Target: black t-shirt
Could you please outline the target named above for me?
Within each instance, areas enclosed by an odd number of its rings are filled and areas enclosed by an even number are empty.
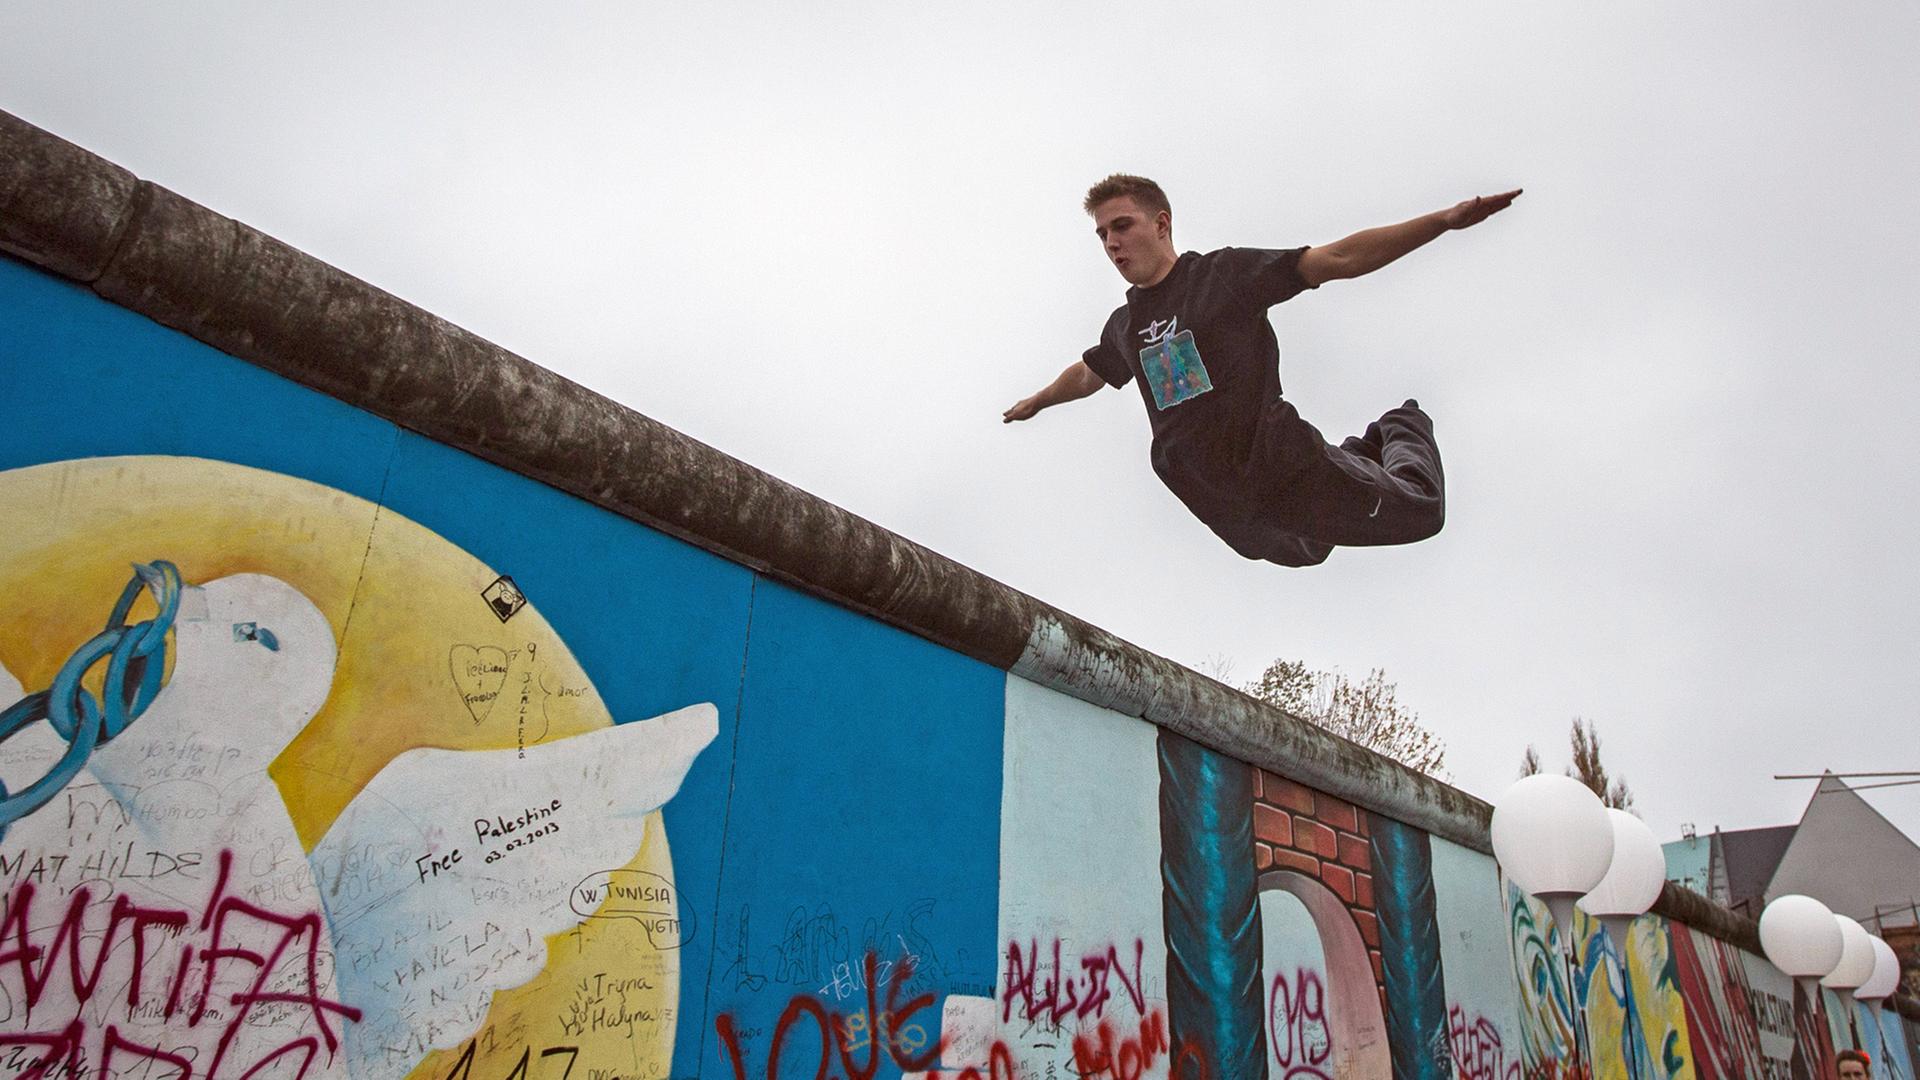
[[[1236,500],[1256,430],[1268,404],[1279,396],[1278,345],[1265,311],[1309,287],[1297,268],[1305,248],[1282,250],[1226,248],[1205,254],[1183,253],[1168,276],[1154,287],[1129,287],[1126,303],[1111,315],[1097,345],[1083,353],[1085,363],[1116,388],[1136,379],[1153,429],[1152,464],[1165,483],[1203,519],[1210,519]]]

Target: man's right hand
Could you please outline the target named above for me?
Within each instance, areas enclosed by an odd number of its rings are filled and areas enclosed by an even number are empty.
[[[1047,386],[1003,412],[1003,423],[1027,420],[1048,407],[1088,396],[1106,384],[1084,361],[1076,361]]]

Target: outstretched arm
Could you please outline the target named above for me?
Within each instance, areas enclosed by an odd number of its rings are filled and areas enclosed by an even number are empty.
[[[1030,419],[1046,407],[1087,397],[1101,389],[1107,383],[1083,361],[1076,361],[1043,389],[1013,405],[1003,413],[1003,423]]]
[[[1478,223],[1510,205],[1521,193],[1520,188],[1497,195],[1476,197],[1449,208],[1398,224],[1361,231],[1329,245],[1310,248],[1301,256],[1298,267],[1309,286],[1315,287],[1327,281],[1358,277],[1378,269],[1436,238],[1446,231],[1465,228]]]

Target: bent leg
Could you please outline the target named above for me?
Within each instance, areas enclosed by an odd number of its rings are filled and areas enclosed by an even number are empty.
[[[1410,489],[1414,497],[1432,504],[1436,519],[1433,525],[1435,533],[1444,521],[1444,475],[1431,418],[1410,398],[1402,407],[1387,412],[1377,423],[1382,435],[1379,461],[1385,472]]]
[[[1263,523],[1311,542],[1348,546],[1376,546],[1417,542],[1438,533],[1444,523],[1444,475],[1430,417],[1411,401],[1384,414],[1364,436],[1349,438],[1340,446],[1328,445],[1284,400],[1275,402],[1262,426],[1261,438],[1277,445],[1298,444],[1306,431],[1312,431],[1322,450],[1308,455],[1268,489],[1256,513]]]

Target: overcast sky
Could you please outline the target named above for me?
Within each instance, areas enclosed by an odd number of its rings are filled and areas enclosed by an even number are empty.
[[[1447,745],[1454,780],[1491,799],[1512,779],[1528,742],[1560,767],[1571,718],[1592,718],[1657,834],[1794,822],[1813,785],[1771,781],[1775,772],[1920,768],[1914,727],[1920,654],[1920,4],[1621,0],[1182,4],[114,4],[15,1],[0,7],[0,107],[419,304],[695,437],[1156,651],[1196,666],[1226,661],[1243,682],[1278,655],[1359,674],[1379,666]],[[1170,194],[1181,249],[1323,243],[1480,193],[1525,186],[1514,209],[1360,281],[1338,283],[1274,309],[1288,397],[1335,438],[1410,395],[1434,414],[1450,483],[1446,531],[1417,547],[1344,551],[1305,571],[1242,561],[1187,514],[1147,467],[1148,426],[1132,387],[1003,427],[998,413],[1079,357],[1123,292],[1078,205],[1090,182],[1120,169],[1156,177]],[[1920,836],[1920,786],[1870,795],[1897,824]]]

